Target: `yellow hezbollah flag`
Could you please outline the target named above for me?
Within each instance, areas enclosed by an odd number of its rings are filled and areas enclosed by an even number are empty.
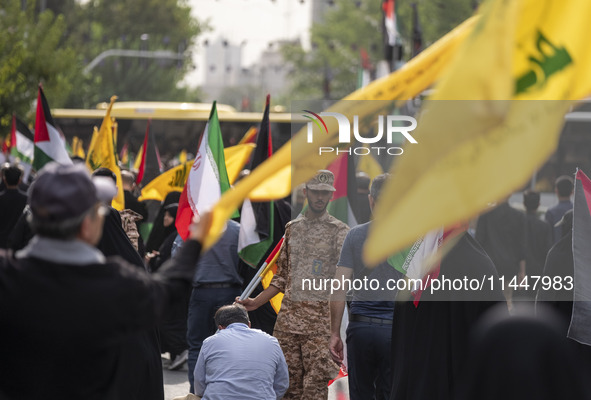
[[[499,200],[521,187],[554,151],[557,145],[564,114],[576,99],[580,99],[591,93],[591,54],[587,40],[591,31],[587,16],[591,15],[591,2],[580,0],[563,1],[551,0],[492,0],[484,4],[482,18],[435,89],[435,93],[425,106],[413,135],[419,143],[406,146],[404,156],[399,159],[392,171],[392,178],[384,187],[364,251],[364,258],[370,264],[374,264],[407,245],[430,230],[469,219],[485,209],[488,203]]]
[[[155,178],[142,188],[138,201],[151,200],[163,201],[168,193],[175,191],[181,192],[184,187],[188,173],[192,165],[194,160],[190,160],[166,171]]]
[[[330,117],[327,121],[327,135],[318,135],[318,141],[314,143],[315,151],[306,140],[306,128],[304,128],[270,158],[258,167],[247,177],[239,182],[233,189],[226,192],[214,207],[212,227],[204,244],[205,250],[217,241],[232,210],[236,209],[245,198],[261,201],[283,198],[291,192],[291,188],[305,182],[320,169],[324,168],[336,158],[336,154],[319,156],[317,151],[319,146],[335,146],[338,142],[338,128],[336,119]],[[383,108],[383,102],[352,102],[347,100],[406,100],[414,97],[430,86],[441,73],[460,44],[472,29],[476,21],[474,16],[463,23],[395,72],[368,85],[354,92],[328,109],[327,112],[336,112],[346,115],[358,115],[360,119],[364,116]]]
[[[91,141],[87,156],[86,163],[90,170],[93,171],[101,167],[107,168],[115,173],[117,180],[118,193],[112,202],[112,206],[118,210],[123,210],[125,205],[124,200],[124,195],[121,178],[121,173],[117,161],[115,153],[113,133],[113,122],[110,116],[111,110],[114,103],[117,97],[112,95],[108,109],[99,130],[94,132]]]
[[[366,173],[370,178],[372,180],[377,176],[383,173],[383,168],[372,155],[368,151],[368,154],[359,157],[357,167],[356,166],[357,171]],[[364,143],[364,147],[369,149],[369,145]]]
[[[193,164],[194,160],[190,160],[161,174],[146,185],[141,191],[140,201],[147,200],[154,200],[163,201],[167,194],[173,191],[182,191],[184,187],[189,171]],[[230,183],[234,181],[249,158],[255,145],[251,143],[242,145],[238,145],[226,148],[224,151],[227,172]]]

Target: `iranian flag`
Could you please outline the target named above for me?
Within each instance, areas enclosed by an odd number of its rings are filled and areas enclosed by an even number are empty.
[[[27,164],[31,164],[34,156],[34,136],[23,122],[14,115],[13,114],[10,144],[10,155],[16,159],[18,159]]]
[[[41,85],[39,85],[37,104],[34,141],[34,153],[33,166],[36,170],[40,170],[47,163],[53,161],[63,164],[72,164],[66,148],[66,142],[56,128],[46,99],[43,92]]]
[[[189,235],[189,226],[194,215],[198,215],[205,210],[211,209],[221,196],[230,186],[226,169],[222,136],[216,108],[216,102],[214,101],[207,125],[202,136],[198,150],[179,201],[179,205],[175,224],[180,235],[185,241]],[[232,218],[238,216],[237,212]]]
[[[329,165],[327,169],[334,173],[335,178],[334,185],[336,190],[333,194],[333,198],[327,207],[327,211],[336,218],[347,224],[350,228],[357,225],[357,221],[351,207],[351,201],[354,197],[357,189],[355,174],[355,168],[352,156],[345,153],[337,158],[334,162]]]

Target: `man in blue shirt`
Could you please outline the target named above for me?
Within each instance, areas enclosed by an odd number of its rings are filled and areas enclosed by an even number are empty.
[[[246,309],[238,304],[220,307],[215,315],[215,322],[218,326],[219,332],[205,340],[201,349],[194,372],[195,394],[205,400],[250,400],[274,400],[282,398],[289,385],[288,369],[284,356],[277,339],[257,329],[250,329],[250,323]]]
[[[402,275],[387,263],[382,263],[372,269],[368,268],[362,260],[362,251],[371,222],[351,228],[344,241],[335,277],[338,281],[351,280],[377,280],[380,284],[381,290],[355,290],[350,305],[349,323],[346,334],[347,352],[347,367],[349,375],[349,392],[351,400],[388,399],[391,387],[390,348],[395,291],[386,289],[389,279],[391,286]],[[343,362],[343,346],[340,334],[340,328],[345,305],[345,294],[343,290],[332,294],[330,306],[331,335],[329,347],[333,360],[339,365]],[[372,210],[384,184],[390,174],[383,174],[376,177],[372,183],[369,196],[369,203]]]

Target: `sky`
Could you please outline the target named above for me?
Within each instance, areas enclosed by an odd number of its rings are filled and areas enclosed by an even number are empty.
[[[306,46],[309,39],[310,13],[311,13],[310,0],[278,0],[189,0],[193,16],[200,20],[208,20],[211,30],[204,34],[200,35],[197,42],[198,46],[194,51],[194,62],[197,66],[196,70],[184,80],[192,86],[201,84],[203,80],[204,60],[202,48],[205,40],[212,41],[221,37],[236,45],[244,42],[242,53],[242,66],[247,67],[256,62],[264,49],[274,40],[301,38]]]

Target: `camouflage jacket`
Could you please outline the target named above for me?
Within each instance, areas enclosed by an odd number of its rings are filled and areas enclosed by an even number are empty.
[[[300,334],[318,333],[329,334],[329,311],[330,279],[334,278],[336,267],[344,239],[349,229],[347,225],[325,212],[321,217],[312,219],[301,215],[286,225],[284,244],[277,262],[277,272],[270,283],[285,293],[275,327],[276,330]]]
[[[136,222],[142,220],[143,218],[141,215],[129,209],[125,209],[119,212],[121,218],[122,226],[127,235],[136,251],[138,251],[138,241],[140,235],[138,231]]]

